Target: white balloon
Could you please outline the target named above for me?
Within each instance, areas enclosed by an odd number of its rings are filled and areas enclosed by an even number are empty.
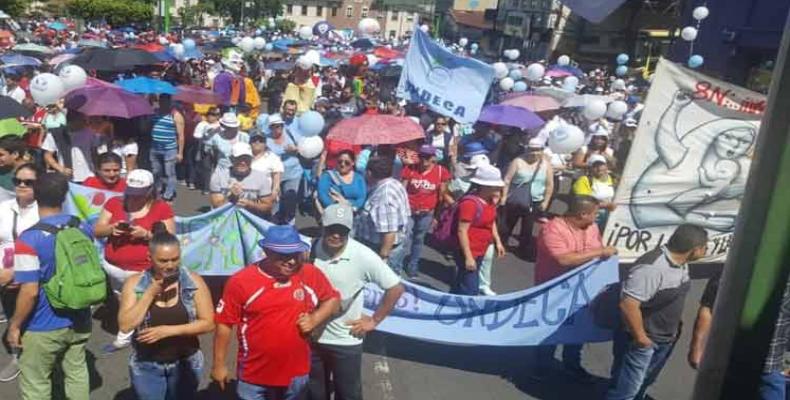
[[[184,56],[185,50],[183,45],[179,43],[177,43],[171,45],[171,50],[173,54],[176,58],[180,59]]]
[[[501,79],[507,76],[509,72],[508,68],[506,64],[501,62],[497,62],[492,65],[494,69],[494,74],[497,79]]]
[[[557,154],[571,154],[583,146],[585,137],[584,132],[577,126],[570,124],[562,124],[551,132],[549,135],[549,146],[552,151]]]
[[[570,64],[570,57],[566,55],[561,55],[557,60],[557,64],[561,66],[565,66]]]
[[[520,51],[517,49],[511,49],[509,54],[508,57],[511,60],[516,60],[518,59],[520,55]]]
[[[372,66],[378,63],[379,62],[379,58],[373,54],[368,54],[366,55],[368,62],[368,66]]]
[[[605,115],[607,110],[607,104],[602,100],[594,100],[588,101],[584,108],[582,113],[585,118],[591,121],[599,119]]]
[[[468,43],[468,38],[463,37],[459,39],[459,45],[463,47],[465,47]]]
[[[506,78],[501,79],[499,83],[500,88],[505,91],[509,91],[514,88],[515,82],[513,79],[509,77],[504,77]]]
[[[159,37],[159,43],[162,45],[166,45],[170,42],[164,37]]]
[[[45,106],[56,103],[66,92],[62,79],[55,75],[50,73],[43,73],[34,77],[30,83],[29,90],[34,101],[41,106]]]
[[[304,55],[305,58],[313,65],[320,65],[320,53],[316,50],[312,49],[307,51]]]
[[[242,38],[238,45],[239,48],[246,53],[252,52],[254,49],[254,39],[251,37],[247,36],[243,38]]]
[[[231,41],[234,45],[238,45],[241,40],[241,38],[239,37],[233,37],[231,40]]]
[[[420,28],[424,33],[428,33],[429,29],[429,26],[426,24],[422,24]]]
[[[313,63],[313,62],[303,55],[304,56],[301,56],[297,59],[296,64],[300,69],[305,70],[310,70],[314,64]]]
[[[298,30],[299,36],[299,37],[303,39],[304,40],[308,40],[312,39],[313,35],[312,28],[308,26],[303,26]]]
[[[60,70],[59,75],[63,83],[65,91],[69,91],[84,86],[87,80],[87,75],[84,69],[76,65],[68,65]]]
[[[372,18],[364,18],[359,22],[358,27],[358,31],[362,34],[368,35],[372,35],[380,32],[381,28],[379,23],[376,19]]]
[[[615,120],[621,120],[625,114],[628,110],[628,104],[621,100],[617,100],[610,103],[607,109],[605,116],[608,118]]]
[[[684,40],[689,41],[694,41],[697,37],[698,32],[696,28],[691,26],[686,26],[688,27],[683,28],[681,32],[681,36]]]
[[[254,48],[258,50],[262,50],[265,46],[266,44],[266,40],[262,37],[256,37],[254,40]]]
[[[545,74],[545,67],[541,64],[537,63],[533,63],[527,67],[525,76],[527,80],[533,81],[537,81],[542,79]]]
[[[707,7],[703,6],[699,6],[694,9],[692,14],[694,19],[700,21],[708,17],[709,13],[709,9]]]
[[[626,84],[624,80],[622,79],[617,79],[612,82],[611,88],[615,90],[625,90],[626,88]]]
[[[300,155],[306,159],[312,159],[317,157],[323,152],[324,146],[323,141],[320,136],[313,136],[302,139],[299,143],[298,146],[298,151]]]

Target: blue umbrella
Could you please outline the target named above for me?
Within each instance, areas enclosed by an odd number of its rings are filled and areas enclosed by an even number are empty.
[[[0,61],[4,64],[4,67],[27,66],[38,66],[42,64],[42,62],[36,58],[22,55],[20,54],[7,54],[0,57]]]
[[[293,68],[295,64],[294,62],[290,62],[283,61],[279,62],[275,62],[267,64],[266,65],[267,68],[277,71],[278,70],[289,70]]]
[[[67,27],[65,23],[58,21],[56,21],[48,24],[48,28],[60,31],[63,30],[67,29]]]
[[[105,48],[107,47],[106,43],[103,42],[98,40],[90,39],[82,39],[77,43],[79,47],[90,47]]]
[[[358,49],[366,50],[370,49],[374,47],[374,43],[369,39],[365,38],[363,38],[355,41],[351,43],[351,47]]]
[[[170,50],[166,50],[164,51],[156,52],[152,53],[159,61],[164,62],[172,62],[179,61],[168,51]]]
[[[131,27],[123,27],[118,30],[125,33],[134,33],[135,31],[135,29]]]
[[[297,42],[293,39],[287,38],[284,39],[279,39],[272,42],[274,49],[281,51],[288,51],[289,46]]]
[[[338,65],[338,61],[336,60],[323,57],[321,57],[320,60],[319,65],[322,67],[337,67]]]
[[[172,95],[177,93],[177,89],[171,84],[167,82],[146,77],[137,77],[137,78],[118,80],[115,83],[125,90],[133,93],[144,94],[170,94]]]
[[[199,50],[196,48],[191,48],[184,51],[184,58],[187,59],[193,59],[200,60],[204,58],[204,54]]]

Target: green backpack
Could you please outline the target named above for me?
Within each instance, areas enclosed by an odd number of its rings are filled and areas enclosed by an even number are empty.
[[[66,225],[60,227],[40,222],[31,228],[44,231],[55,235],[55,271],[53,275],[44,285],[44,291],[52,307],[58,309],[80,310],[103,302],[107,295],[107,281],[106,274],[103,269],[98,251],[91,239],[80,230],[80,219],[73,217]]]

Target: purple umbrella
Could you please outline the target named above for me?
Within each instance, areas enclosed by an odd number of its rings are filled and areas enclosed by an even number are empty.
[[[88,116],[109,116],[125,118],[131,118],[144,115],[149,115],[154,113],[154,111],[149,103],[145,98],[138,95],[127,92],[119,87],[111,86],[88,86],[71,91],[66,97],[65,102],[66,107]]]
[[[540,117],[531,111],[523,108],[509,105],[497,104],[499,105],[491,105],[484,107],[478,119],[480,121],[495,124],[519,128],[523,130],[537,128],[541,126],[545,123]]]

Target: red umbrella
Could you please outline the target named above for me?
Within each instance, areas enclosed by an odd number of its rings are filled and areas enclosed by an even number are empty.
[[[379,47],[374,50],[373,54],[379,58],[388,59],[399,58],[404,57],[402,53],[398,51],[384,47]]]
[[[140,44],[133,47],[144,50],[148,52],[155,53],[160,52],[165,50],[165,47],[159,44],[155,43],[149,43],[145,44]]]
[[[206,104],[223,104],[223,100],[220,95],[217,94],[210,90],[195,86],[182,85],[177,87],[178,93],[174,96],[174,100],[180,101],[185,103]]]
[[[342,120],[329,131],[327,138],[336,140],[351,144],[358,145],[368,144],[372,145],[385,144],[396,144],[424,138],[425,134],[421,126],[409,118],[389,115],[372,114]]]

